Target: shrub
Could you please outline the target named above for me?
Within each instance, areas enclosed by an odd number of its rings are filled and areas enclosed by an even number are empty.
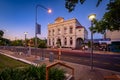
[[[11,68],[7,68],[1,71],[0,74],[0,80],[45,80],[46,68],[46,67],[47,66],[43,65],[38,67],[36,66],[32,66],[24,68],[13,68],[15,69]],[[49,71],[49,80],[64,80],[65,77],[64,74],[65,73],[64,70],[56,68],[51,68]]]
[[[64,76],[65,71],[61,69],[55,68],[54,67],[50,69],[49,72],[49,80],[64,80],[65,78],[65,74]]]

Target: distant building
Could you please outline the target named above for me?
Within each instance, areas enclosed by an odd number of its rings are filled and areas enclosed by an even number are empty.
[[[110,41],[120,41],[120,31],[108,31],[110,30],[106,31],[105,38],[108,38],[112,40]]]
[[[120,31],[115,30],[117,31],[108,31],[110,30],[106,31],[105,38],[109,38],[111,40],[110,43],[109,47],[109,51],[118,52],[120,52]]]
[[[66,47],[75,48],[79,48],[86,39],[88,39],[88,33],[86,29],[79,23],[77,19],[73,18],[74,19],[64,20],[64,18],[60,17],[58,17],[55,21],[54,23],[50,24],[48,24],[48,30],[47,45],[50,47],[54,47],[52,46],[56,47],[58,42],[60,43],[61,47]]]

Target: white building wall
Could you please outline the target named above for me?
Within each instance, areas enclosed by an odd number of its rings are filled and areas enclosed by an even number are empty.
[[[66,21],[62,20],[61,19],[59,23],[59,18],[58,20],[57,18],[58,22],[56,20],[55,23],[51,24],[48,25],[48,44],[47,42],[48,46],[53,46],[52,40],[54,37],[54,46],[58,46],[55,44],[57,43],[57,39],[60,38],[61,40],[61,45],[64,47],[71,47],[75,48],[76,46],[76,39],[79,38],[79,37],[84,39],[84,36],[87,35],[84,31],[84,28],[76,28],[76,26],[81,26],[81,24],[75,19],[71,19]],[[71,46],[70,43],[70,37],[72,37],[73,44]],[[67,45],[64,44],[64,40],[65,36],[67,40]],[[70,27],[74,28],[73,29],[72,35],[70,32]],[[59,28],[61,33],[59,34],[58,35],[58,30]],[[49,45],[49,39],[51,39],[50,42],[51,40],[50,44],[52,45]],[[66,34],[64,29],[64,28],[66,28]],[[53,28],[54,30],[54,35],[53,32]],[[50,30],[50,34],[49,32]],[[80,30],[82,31],[79,31]]]

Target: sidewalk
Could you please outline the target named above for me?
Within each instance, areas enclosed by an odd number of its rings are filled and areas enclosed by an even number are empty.
[[[75,80],[104,80],[104,76],[106,76],[114,74],[119,74],[120,76],[120,73],[108,70],[98,68],[94,68],[94,69],[92,72],[90,68],[92,67],[88,66],[77,64],[64,61],[61,61],[64,63],[68,65],[69,65],[75,69],[74,74],[75,72],[74,79]],[[27,55],[21,54],[21,55],[13,53],[14,52],[4,50],[0,50],[0,53],[3,54],[9,55],[15,57],[17,58],[15,59],[19,59],[26,62],[27,63],[35,65],[40,65],[44,64],[48,65],[53,63],[57,61],[56,59],[54,62],[49,62],[49,59],[48,58],[44,58],[46,59],[42,61],[42,59],[41,61],[39,56],[37,56],[37,57],[33,55],[25,56]],[[69,72],[71,71],[67,69],[64,70],[67,70]]]

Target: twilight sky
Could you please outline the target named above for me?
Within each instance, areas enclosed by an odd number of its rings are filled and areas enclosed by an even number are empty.
[[[41,24],[42,30],[41,35],[38,35],[39,38],[43,38],[47,37],[47,27],[48,23],[53,23],[56,18],[59,17],[64,17],[65,20],[73,18],[76,18],[81,24],[81,25],[85,26],[88,31],[89,35],[88,36],[90,39],[90,32],[88,28],[90,27],[90,21],[88,19],[88,15],[92,13],[94,13],[98,16],[95,18],[100,19],[101,19],[106,10],[106,4],[107,4],[109,0],[103,0],[103,2],[97,7],[95,6],[97,2],[97,0],[86,0],[86,1],[83,5],[77,4],[77,5],[74,11],[70,13],[68,11],[65,7],[65,0],[0,0],[0,29],[4,30],[5,34],[4,36],[9,39],[10,39],[14,40],[15,38],[18,39],[24,39],[24,32],[28,32],[27,37],[27,38],[31,38],[34,37],[35,29],[35,6],[38,4],[40,4],[46,7],[46,8],[50,8],[52,9],[52,13],[50,14],[48,14],[46,10],[40,7],[38,9],[38,23]],[[95,34],[94,37],[95,38],[101,38],[103,37],[99,34]]]

